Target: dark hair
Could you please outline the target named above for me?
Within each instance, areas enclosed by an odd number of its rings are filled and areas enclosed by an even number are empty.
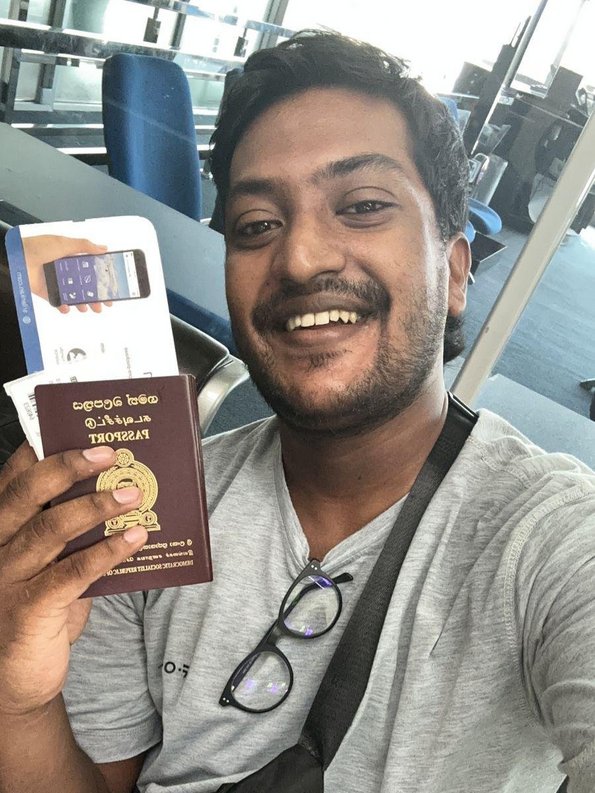
[[[468,163],[459,128],[445,104],[428,93],[417,78],[411,77],[407,63],[371,45],[334,33],[306,30],[273,48],[256,51],[247,59],[242,74],[233,73],[228,76],[216,128],[212,136],[211,170],[218,192],[218,212],[224,213],[232,156],[241,138],[253,121],[275,103],[310,88],[323,87],[341,87],[389,100],[404,114],[411,134],[414,161],[433,202],[439,231],[443,242],[464,229],[467,219]],[[449,361],[464,350],[461,317],[448,317],[445,330],[444,360]]]
[[[228,190],[230,165],[235,148],[250,124],[263,112],[277,102],[307,89],[317,87],[343,87],[389,100],[404,114],[410,130],[415,164],[433,201],[439,228],[443,240],[464,229],[467,217],[468,163],[461,136],[456,123],[444,103],[429,94],[417,79],[410,76],[407,64],[369,44],[356,41],[338,34],[315,31],[303,31],[273,48],[256,51],[246,61],[242,75],[235,78],[225,93],[215,131],[212,137],[211,169],[223,208]]]

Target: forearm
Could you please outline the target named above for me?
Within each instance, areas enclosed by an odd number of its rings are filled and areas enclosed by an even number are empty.
[[[100,772],[76,743],[72,732],[61,695],[54,699],[44,710],[28,716],[10,717],[0,714],[0,792],[5,793],[54,793],[58,790],[62,793],[110,793]]]

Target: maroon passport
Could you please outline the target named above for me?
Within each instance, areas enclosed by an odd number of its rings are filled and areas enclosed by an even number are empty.
[[[137,509],[99,525],[69,543],[60,558],[92,545],[108,536],[140,523],[149,531],[149,539],[143,548],[89,587],[83,596],[87,597],[200,583],[212,580],[212,571],[195,380],[190,374],[164,377],[41,385],[34,388],[45,456],[70,449],[109,445],[117,452],[116,464],[98,476],[78,483],[51,504],[55,504],[92,492],[136,485],[143,491],[143,501]]]

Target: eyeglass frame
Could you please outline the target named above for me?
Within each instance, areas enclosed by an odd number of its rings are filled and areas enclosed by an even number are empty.
[[[293,581],[287,591],[280,606],[277,618],[254,649],[239,662],[230,676],[219,699],[219,704],[224,707],[232,706],[245,712],[255,714],[260,714],[269,712],[280,706],[287,698],[292,690],[294,677],[291,664],[285,655],[275,643],[284,635],[294,638],[308,640],[317,639],[329,632],[337,622],[342,612],[342,595],[338,585],[353,580],[353,576],[348,573],[341,574],[334,579],[322,571],[320,560],[312,559]],[[338,596],[338,606],[336,615],[330,624],[323,631],[310,636],[293,631],[286,626],[284,620],[297,604],[307,590],[306,586],[302,591],[295,604],[286,612],[285,607],[289,597],[296,586],[304,579],[313,575],[328,580]],[[242,676],[242,681],[258,656],[267,651],[278,655],[285,664],[289,673],[289,683],[286,691],[282,698],[270,707],[263,709],[255,709],[247,707],[236,700],[233,692],[232,683],[242,667],[246,666],[245,672]]]

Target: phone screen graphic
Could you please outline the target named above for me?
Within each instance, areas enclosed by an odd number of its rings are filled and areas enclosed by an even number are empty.
[[[110,301],[139,298],[142,294],[137,265],[135,258],[135,251],[126,251],[110,252],[98,255],[81,255],[58,259],[52,264],[55,271],[57,297],[58,303],[64,305],[74,305],[84,303]]]

